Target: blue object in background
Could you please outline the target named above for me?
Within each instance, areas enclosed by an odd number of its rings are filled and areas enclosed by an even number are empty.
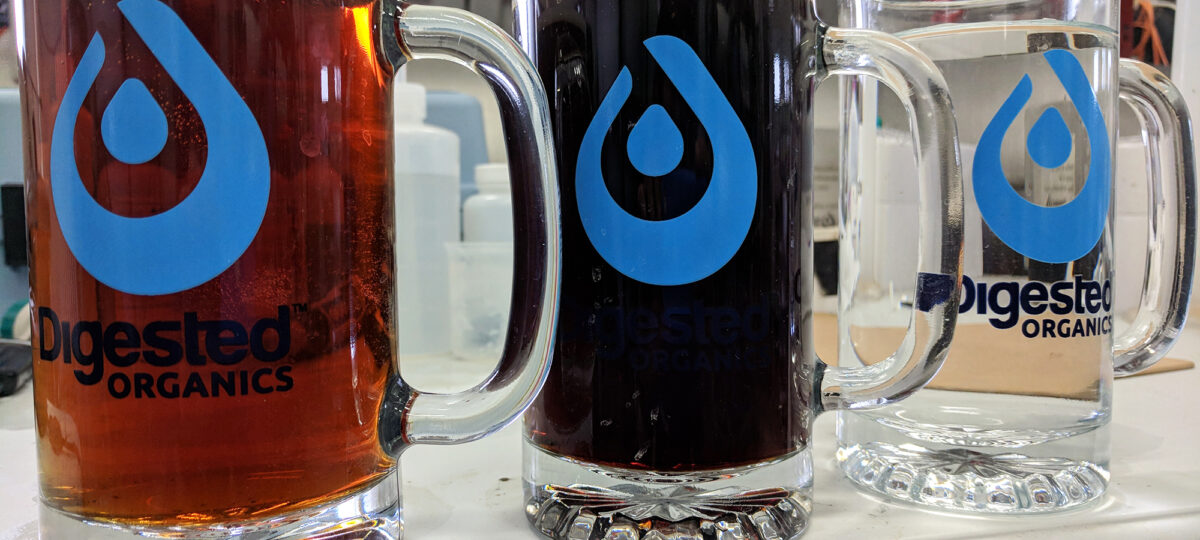
[[[427,95],[427,112],[426,123],[449,129],[457,134],[460,140],[461,184],[461,201],[478,192],[475,181],[475,165],[489,162],[486,136],[481,104],[475,97],[463,93],[448,91],[430,91]]]

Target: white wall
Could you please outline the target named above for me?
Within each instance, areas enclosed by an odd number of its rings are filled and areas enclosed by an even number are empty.
[[[507,162],[504,140],[500,126],[499,111],[491,89],[482,79],[466,68],[447,62],[422,60],[413,62],[408,65],[408,80],[424,85],[429,90],[445,90],[466,93],[478,99],[482,105],[487,142],[489,162]],[[506,31],[512,33],[512,10],[510,0],[419,0],[413,3],[468,9],[493,21]]]

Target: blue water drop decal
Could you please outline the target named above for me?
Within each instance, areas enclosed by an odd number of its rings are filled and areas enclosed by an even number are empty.
[[[142,164],[159,155],[165,146],[168,134],[167,120],[163,111],[142,81],[134,78],[125,81],[115,94],[103,113],[101,125],[101,133],[105,146],[116,159],[127,164]]]
[[[646,40],[644,46],[706,132],[712,152],[710,181],[700,200],[683,214],[670,219],[650,221],[633,215],[616,202],[604,178],[604,142],[609,133],[625,128],[616,124],[633,91],[634,81],[629,67],[623,67],[603,98],[581,142],[575,169],[575,198],[582,226],[597,254],[621,274],[645,284],[670,287],[694,283],[716,274],[734,258],[747,238],[757,210],[759,177],[755,150],[742,119],[695,51],[684,40],[663,34]],[[678,169],[684,148],[681,134],[662,107],[650,107],[631,132],[627,150],[631,162],[645,174],[658,175]]]
[[[207,161],[191,193],[173,207],[152,216],[134,218],[118,215],[100,204],[86,188],[76,159],[75,134],[86,99],[105,66],[107,47],[99,32],[94,33],[65,89],[55,117],[50,152],[51,195],[63,238],[77,262],[102,284],[128,294],[152,296],[171,294],[202,285],[229,269],[248,251],[265,219],[271,191],[270,161],[265,138],[252,111],[228,78],[178,15],[160,0],[122,0],[116,5],[134,32],[194,108],[200,121],[188,133],[203,133],[207,146]],[[143,161],[162,151],[166,137],[165,116],[141,82],[125,81],[101,118],[102,139],[114,157],[125,162]]]
[[[1052,169],[1062,166],[1070,157],[1073,146],[1072,134],[1058,109],[1053,107],[1044,111],[1032,128],[1027,138],[1027,149],[1030,156],[1041,167]]]
[[[639,172],[650,177],[661,177],[675,170],[683,160],[684,142],[680,131],[666,110],[661,105],[652,105],[643,114],[628,137],[627,150],[630,161]]]
[[[1112,163],[1108,125],[1084,67],[1070,51],[1055,48],[1042,54],[1069,97],[1084,131],[1074,133],[1087,141],[1088,159],[1077,163],[1077,169],[1088,171],[1086,180],[1073,200],[1050,208],[1030,202],[1015,189],[1005,173],[1001,153],[1006,134],[1022,114],[1034,93],[1033,80],[1028,73],[1024,75],[981,134],[972,167],[972,184],[981,217],[1001,241],[1025,257],[1047,263],[1069,263],[1088,255],[1102,239],[1109,215],[1112,184]],[[1074,145],[1059,110],[1046,110],[1028,134],[1026,149],[1031,158],[1042,167],[1059,167],[1069,157]]]

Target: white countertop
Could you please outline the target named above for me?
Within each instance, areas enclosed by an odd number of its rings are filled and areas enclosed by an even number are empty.
[[[938,513],[910,506],[890,505],[855,491],[837,472],[834,461],[834,416],[820,416],[814,431],[816,465],[814,518],[806,539],[838,538],[842,539],[1061,538],[1200,538],[1200,369],[1123,379],[1115,384],[1112,461],[1112,480],[1106,500],[1086,509],[1056,515],[1000,518]],[[520,427],[514,424],[489,439],[456,447],[416,447],[402,457],[407,540],[536,539],[522,516]],[[28,386],[16,396],[0,399],[0,540],[36,539],[39,529],[31,390]],[[446,369],[445,362],[406,365],[405,374],[427,384],[464,382],[469,373]],[[1200,361],[1200,329],[1189,328],[1171,356]]]

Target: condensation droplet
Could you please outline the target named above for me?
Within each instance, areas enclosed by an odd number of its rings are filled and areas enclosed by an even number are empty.
[[[635,453],[634,457],[634,461],[640,461],[645,455],[648,451],[651,443],[649,441],[643,446]]]
[[[321,154],[320,149],[321,150],[319,141],[312,135],[305,135],[300,140],[300,149],[305,156],[312,158]]]

